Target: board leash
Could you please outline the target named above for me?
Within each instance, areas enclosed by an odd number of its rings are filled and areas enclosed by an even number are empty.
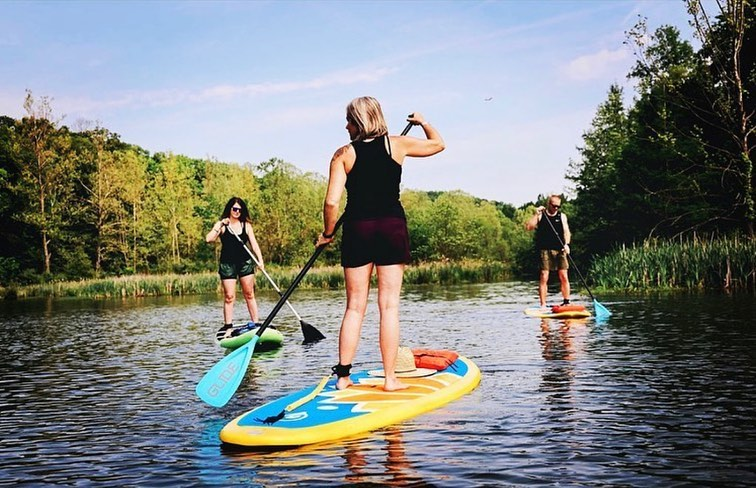
[[[316,387],[307,395],[286,406],[279,414],[265,418],[266,419],[255,418],[255,421],[260,422],[267,425],[271,425],[285,417],[286,413],[291,412],[297,408],[313,399],[323,390],[331,375],[329,375],[324,377]]]

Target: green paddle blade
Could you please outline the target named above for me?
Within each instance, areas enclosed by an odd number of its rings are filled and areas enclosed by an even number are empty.
[[[211,368],[203,377],[197,385],[195,390],[200,399],[214,407],[223,407],[235,393],[244,377],[254,351],[255,346],[260,336],[255,334],[249,342],[229,354]]]
[[[600,320],[605,319],[611,316],[611,312],[604,306],[600,303],[594,299],[593,303],[594,305],[594,311],[596,318]]]

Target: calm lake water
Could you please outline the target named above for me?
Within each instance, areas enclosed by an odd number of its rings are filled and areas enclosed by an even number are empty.
[[[281,350],[255,354],[245,381],[229,404],[219,410],[205,405],[194,394],[195,383],[223,355],[212,339],[221,315],[221,296],[102,301],[74,300],[0,302],[0,485],[197,486],[446,486],[450,487],[528,485],[593,486],[755,486],[756,480],[756,301],[753,296],[689,295],[597,298],[615,314],[604,324],[588,320],[542,320],[525,316],[522,309],[536,304],[535,283],[501,283],[453,287],[405,288],[402,305],[402,343],[414,347],[454,349],[478,363],[483,381],[475,391],[437,410],[388,428],[343,441],[272,453],[237,452],[223,448],[217,435],[226,422],[255,406],[319,381],[336,362],[338,328],[344,304],[343,291],[297,291],[290,300],[303,319],[326,335],[325,341],[304,346],[298,320],[284,307],[275,322],[287,338]],[[373,295],[355,368],[378,368],[377,312]],[[264,294],[259,301],[263,314],[270,310],[278,297]],[[237,302],[236,314],[240,322],[245,308]]]

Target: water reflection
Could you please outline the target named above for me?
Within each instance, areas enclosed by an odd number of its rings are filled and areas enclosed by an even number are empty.
[[[320,445],[302,446],[294,449],[267,451],[251,451],[238,448],[224,447],[222,451],[228,462],[243,473],[225,481],[244,482],[264,486],[275,484],[291,484],[311,486],[330,486],[340,484],[344,486],[436,486],[431,482],[427,481],[414,465],[426,456],[420,456],[413,461],[407,451],[404,439],[405,427],[393,426],[375,432]],[[222,478],[214,478],[210,470],[204,482],[223,482]]]
[[[546,430],[551,431],[546,440],[550,441],[555,431],[563,434],[576,428],[574,414],[578,408],[575,390],[576,376],[576,367],[584,352],[584,342],[588,332],[587,319],[563,319],[559,320],[541,319],[539,341],[541,348],[541,355],[545,362],[541,375],[541,382],[538,389],[539,394],[543,395],[544,405],[548,407],[544,413],[545,417],[543,423],[548,426]]]
[[[424,482],[422,476],[414,469],[405,449],[402,431],[396,427],[388,427],[375,436],[384,441],[386,446],[382,448],[385,454],[385,458],[376,462],[370,460],[362,442],[348,442],[344,450],[342,457],[346,462],[349,473],[343,478],[347,484],[363,486],[369,483],[378,483],[382,486],[433,486]],[[383,473],[376,472],[376,465],[380,466]]]

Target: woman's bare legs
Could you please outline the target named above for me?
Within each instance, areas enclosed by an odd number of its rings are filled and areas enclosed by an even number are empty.
[[[344,268],[347,303],[341,326],[339,337],[339,363],[343,365],[350,365],[354,359],[359,341],[362,323],[366,310],[371,276],[373,268],[372,263],[358,268]],[[341,390],[353,384],[349,376],[337,378],[336,388]]]
[[[404,268],[403,264],[377,266],[378,288],[378,302],[380,314],[380,347],[385,375],[384,390],[393,391],[408,388],[406,384],[400,382],[395,375],[395,364],[398,351],[400,334],[399,323],[399,304]]]
[[[255,274],[251,274],[239,278],[244,296],[251,320],[255,323],[257,323],[259,318],[258,308],[254,292],[255,284]]]
[[[233,324],[234,307],[236,288],[236,279],[221,279],[224,293],[224,300],[223,315],[225,324]]]

